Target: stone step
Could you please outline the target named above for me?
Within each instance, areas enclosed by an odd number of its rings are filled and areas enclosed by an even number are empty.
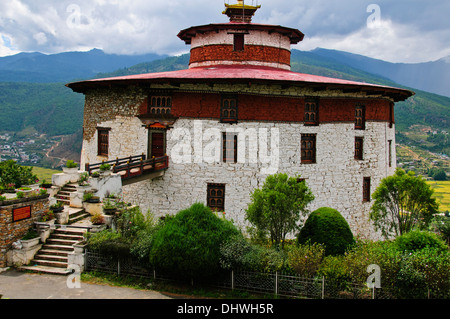
[[[89,218],[91,215],[88,213],[84,213],[86,214],[75,216],[77,217],[73,217],[69,219],[69,224],[73,224],[86,218]]]
[[[46,244],[56,245],[63,246],[70,246],[70,247],[74,244],[78,242],[80,240],[75,240],[61,239],[57,238],[49,237],[46,242]]]
[[[61,239],[77,241],[83,240],[83,235],[73,234],[59,233],[56,233],[52,234],[51,238],[56,239]]]
[[[49,249],[43,248],[38,251],[38,254],[44,255],[59,256],[63,257],[67,257],[70,252],[70,251],[59,250],[55,249]]]
[[[86,231],[85,229],[74,228],[72,227],[71,229],[70,225],[67,225],[65,229],[61,228],[55,229],[52,235],[57,235],[62,234],[78,236],[82,236],[84,235]]]
[[[67,269],[68,265],[68,263],[66,262],[53,261],[45,260],[33,259],[32,262],[35,265],[45,266],[49,267],[62,268]]]
[[[59,262],[68,263],[68,259],[67,255],[65,256],[58,255],[46,254],[44,252],[40,251],[35,255],[34,260],[43,260],[48,261]]]
[[[56,250],[60,251],[73,252],[73,250],[74,250],[72,246],[64,245],[53,244],[49,244],[45,243],[42,248],[48,250]],[[46,241],[48,242],[48,240]]]
[[[23,266],[19,267],[19,270],[23,270],[30,271],[38,273],[44,273],[58,275],[63,275],[65,276],[73,272],[71,271],[63,268],[51,267],[40,265],[36,265],[34,266]]]

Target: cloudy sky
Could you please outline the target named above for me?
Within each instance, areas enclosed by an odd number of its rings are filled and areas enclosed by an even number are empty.
[[[223,14],[224,0],[38,0],[0,0],[0,56],[36,51],[49,54],[70,51],[85,51],[95,48],[103,49],[106,53],[127,54],[157,53],[173,55],[188,52],[188,47],[176,36],[180,30],[197,25],[225,22],[229,19]],[[393,62],[407,62],[411,63],[433,61],[450,55],[450,1],[446,0],[300,0],[258,0],[262,6],[252,21],[257,23],[281,25],[302,30],[306,39],[294,48],[302,50],[311,50],[317,47],[347,51]],[[225,0],[233,4],[237,0]],[[245,4],[251,4],[252,0],[247,0]]]

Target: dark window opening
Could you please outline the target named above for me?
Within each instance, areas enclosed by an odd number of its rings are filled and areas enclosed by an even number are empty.
[[[392,167],[392,140],[389,140],[388,143],[388,163],[389,167]]]
[[[244,38],[244,34],[234,34],[234,51],[244,51],[245,42]]]
[[[237,134],[231,133],[223,133],[223,146],[222,150],[223,154],[223,162],[228,163],[237,163],[237,156],[238,152],[237,150],[238,138]]]
[[[109,133],[110,129],[108,128],[98,128],[98,155],[101,156],[108,156],[109,154]]]
[[[165,156],[166,150],[166,132],[163,130],[156,130],[154,131],[150,130],[149,133],[149,143],[148,156],[149,158],[153,158],[153,157],[157,158]]]
[[[369,177],[365,177],[363,181],[363,202],[370,202],[371,190],[371,178]]]
[[[314,134],[302,134],[301,141],[301,163],[316,163],[316,135]]]
[[[363,149],[364,139],[361,137],[355,137],[355,153],[354,158],[357,160],[363,160]]]
[[[224,211],[225,205],[225,184],[208,184],[207,187],[207,206],[210,208],[214,211]]]

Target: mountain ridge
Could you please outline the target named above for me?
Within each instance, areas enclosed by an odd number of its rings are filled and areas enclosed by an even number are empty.
[[[0,58],[0,82],[30,82],[35,83],[68,82],[78,79],[93,78],[97,73],[106,72],[143,62],[166,58],[166,55],[158,55],[153,53],[141,55],[124,55],[108,54],[101,50],[96,49],[85,52],[77,51],[46,55],[38,52],[26,53],[20,53],[16,55]]]

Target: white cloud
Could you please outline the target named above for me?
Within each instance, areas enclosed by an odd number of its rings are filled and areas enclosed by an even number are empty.
[[[120,0],[9,0],[0,2],[0,33],[9,35],[17,50],[50,53],[98,48],[110,53],[127,54],[157,53],[164,54],[174,54],[187,51],[189,48],[176,36],[180,30],[196,25],[226,22],[228,17],[222,15],[223,1],[197,0],[186,1],[180,0],[136,0],[130,1]],[[432,13],[432,27],[426,28],[424,21],[428,18],[419,15],[422,6],[424,12],[429,12],[444,0],[437,0],[430,2],[418,0],[412,5],[410,1],[398,0],[393,5],[391,1],[379,0],[383,22],[380,28],[366,28],[366,21],[370,14],[366,9],[374,1],[368,0],[344,0],[340,1],[318,0],[313,2],[304,0],[259,0],[262,7],[253,19],[257,23],[277,24],[299,29],[306,34],[306,38],[297,48],[305,50],[321,47],[348,51],[391,61],[427,61],[449,55],[450,28],[439,21],[440,13]],[[7,46],[3,45],[0,52],[7,52]]]
[[[364,27],[349,34],[341,35],[334,34],[328,35],[309,37],[305,37],[305,40],[296,47],[301,50],[310,50],[319,47],[350,52],[367,56],[391,62],[417,63],[437,60],[450,53],[449,42],[441,42],[436,39],[450,36],[444,32],[439,37],[435,32],[423,33],[413,27],[406,25],[400,25],[388,20],[383,20],[375,27]]]

